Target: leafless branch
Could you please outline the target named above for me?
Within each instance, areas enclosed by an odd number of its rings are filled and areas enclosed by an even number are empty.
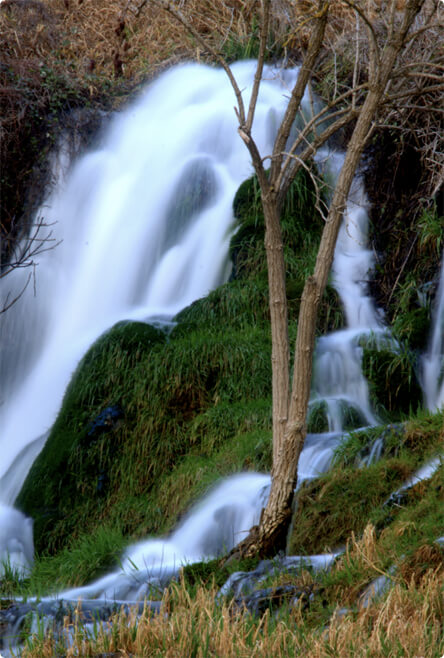
[[[278,178],[280,174],[282,159],[288,138],[307,86],[309,80],[313,73],[315,63],[319,55],[322,45],[328,17],[329,5],[328,1],[324,0],[319,0],[318,11],[314,18],[315,22],[307,53],[301,66],[283,119],[280,125],[274,146],[270,177],[273,184]]]
[[[54,232],[51,230],[44,236],[40,235],[43,228],[50,228],[54,224],[46,224],[42,217],[36,223],[30,227],[29,236],[21,239],[19,236],[9,234],[5,239],[7,243],[7,262],[3,263],[0,272],[0,280],[11,274],[14,270],[30,268],[34,270],[28,274],[26,282],[19,291],[11,299],[11,293],[7,293],[6,297],[0,308],[0,314],[4,313],[9,309],[21,298],[28,286],[31,280],[35,278],[35,258],[40,255],[57,247],[61,242],[52,237]]]
[[[234,91],[237,102],[236,114],[241,125],[245,125],[245,109],[241,91],[231,70],[225,59],[214,49],[208,41],[203,38],[200,34],[187,19],[180,10],[175,7],[172,3],[165,0],[151,0],[151,2],[170,14],[186,28],[204,49],[208,51],[217,62],[223,69],[227,75]],[[139,13],[149,0],[143,0],[139,7]]]
[[[245,132],[250,136],[253,123],[262,76],[264,64],[267,40],[268,36],[270,16],[270,0],[263,0],[262,5],[262,15],[260,35],[259,53],[256,68],[252,92],[249,105],[248,114],[245,125]]]

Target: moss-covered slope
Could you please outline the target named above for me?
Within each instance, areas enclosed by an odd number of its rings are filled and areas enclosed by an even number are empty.
[[[63,405],[45,447],[32,468],[16,503],[35,520],[35,540],[37,551],[55,553],[104,527],[123,536],[138,536],[167,531],[193,502],[219,477],[244,469],[270,470],[271,435],[270,398],[271,369],[266,270],[263,242],[263,218],[254,178],[241,186],[235,201],[235,212],[239,227],[230,245],[235,264],[232,280],[178,314],[176,327],[167,335],[157,328],[137,323],[120,323],[101,336],[82,360],[65,395]],[[313,260],[322,224],[316,212],[309,177],[303,172],[294,184],[283,213],[289,286],[295,291],[290,300],[290,311],[294,320],[305,275]],[[342,317],[335,294],[330,291],[324,301],[321,321],[322,331],[339,323]]]

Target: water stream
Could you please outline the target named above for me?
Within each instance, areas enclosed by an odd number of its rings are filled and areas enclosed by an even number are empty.
[[[436,298],[431,336],[428,349],[423,359],[423,387],[427,408],[433,411],[444,407],[444,251],[443,254],[440,279]]]
[[[57,183],[40,211],[58,246],[39,257],[35,288],[29,286],[17,304],[2,317],[0,365],[1,389],[0,424],[0,529],[0,559],[8,554],[18,568],[25,569],[31,563],[30,522],[11,507],[55,417],[73,370],[91,343],[119,319],[168,320],[184,307],[228,278],[228,243],[233,224],[232,201],[238,186],[252,172],[247,150],[237,135],[233,93],[222,70],[189,64],[171,70],[161,76],[126,110],[114,118],[97,148],[72,165],[62,147],[54,169]],[[374,261],[367,245],[367,198],[359,175],[354,182],[336,250],[332,276],[345,308],[347,328],[323,338],[318,343],[311,404],[325,404],[329,432],[308,436],[299,464],[299,480],[312,478],[329,467],[335,449],[343,435],[344,417],[353,410],[359,426],[377,422],[369,402],[367,384],[361,372],[361,335],[384,333],[384,327],[368,293],[366,279]],[[269,475],[243,473],[224,481],[197,506],[168,539],[146,540],[127,550],[120,569],[88,586],[59,594],[65,598],[96,597],[132,600],[145,596],[151,586],[171,577],[181,563],[213,556],[232,547],[258,519],[268,493]],[[268,154],[296,72],[266,69],[259,99],[254,132],[261,154]],[[241,62],[232,67],[247,99],[255,66],[252,62]],[[343,155],[327,151],[320,154],[328,176],[334,181],[342,165]],[[27,273],[19,269],[4,281],[3,296],[21,289]]]

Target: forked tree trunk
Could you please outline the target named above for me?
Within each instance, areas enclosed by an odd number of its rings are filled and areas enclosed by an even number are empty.
[[[350,188],[390,76],[411,25],[424,0],[407,0],[401,25],[390,37],[380,57],[378,70],[370,81],[370,87],[350,140],[324,227],[317,256],[314,274],[307,279],[304,289],[300,306],[294,368],[290,402],[288,390],[288,353],[283,346],[288,345],[285,288],[285,269],[278,208],[275,194],[270,192],[262,197],[266,229],[266,243],[273,345],[272,350],[273,384],[277,399],[273,399],[273,461],[271,490],[267,504],[262,513],[259,525],[252,528],[248,537],[232,551],[232,556],[272,555],[285,546],[286,533],[291,519],[294,491],[297,481],[297,467],[306,434],[306,420],[310,391],[317,314],[320,300],[325,289],[333,259],[336,242]],[[282,368],[282,372],[275,372],[276,368]]]

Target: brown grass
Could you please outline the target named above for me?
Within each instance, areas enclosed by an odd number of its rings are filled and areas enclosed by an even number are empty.
[[[0,135],[2,142],[2,160],[7,171],[15,167],[8,162],[8,154],[23,151],[22,139],[25,127],[36,121],[29,116],[47,112],[52,90],[47,70],[85,100],[106,95],[105,82],[114,79],[128,82],[128,89],[174,63],[184,60],[209,61],[209,55],[174,18],[150,2],[139,0],[4,0],[0,5],[0,50],[3,56],[0,71]],[[365,30],[352,9],[341,0],[331,2],[330,16],[323,54],[317,70],[320,91],[330,98],[354,82],[365,81],[367,73],[368,39]],[[439,104],[439,92],[430,91],[443,69],[430,67],[428,71],[431,77],[418,81],[411,70],[409,79],[398,75],[396,85],[400,91],[407,88],[416,94],[412,102],[395,104],[386,108],[381,117],[382,122],[396,125],[399,130],[414,131],[423,156],[424,167],[430,172],[426,189],[421,193],[434,192],[442,179],[442,156],[440,146],[439,115],[423,110]],[[233,42],[241,49],[249,43],[257,27],[260,8],[260,0],[182,0],[180,8],[185,17],[216,51],[224,53]],[[312,0],[274,0],[272,9],[271,50],[296,60],[307,45],[316,3]],[[433,28],[411,45],[407,58],[426,59],[442,66],[442,55],[437,54],[442,25]],[[385,39],[387,9],[382,0],[362,0],[361,4],[374,21],[375,31],[382,46]],[[6,205],[12,205],[5,224],[11,224],[15,204],[7,199]],[[15,179],[21,178],[18,166]]]
[[[355,613],[335,613],[324,631],[308,628],[300,609],[296,607],[279,620],[272,619],[268,612],[259,620],[253,620],[248,613],[236,611],[228,601],[217,602],[214,591],[199,589],[192,598],[183,585],[175,585],[171,592],[165,594],[162,613],[154,617],[146,615],[138,621],[135,614],[115,616],[111,627],[105,624],[94,642],[86,640],[79,624],[74,624],[74,644],[66,650],[65,656],[96,656],[114,651],[118,656],[165,656],[170,657],[199,656],[236,657],[270,656],[277,658],[295,655],[310,658],[324,658],[328,656],[379,658],[383,656],[440,657],[443,649],[442,625],[444,620],[443,587],[443,576],[430,569],[416,585],[413,580],[405,587],[396,583],[385,599]],[[36,642],[33,648],[26,648],[21,655],[27,658],[36,656],[47,657],[55,655],[55,646],[50,637]]]
[[[133,80],[154,73],[159,67],[163,68],[184,58],[193,59],[205,56],[175,19],[150,3],[139,12],[141,2],[124,0],[4,0],[0,12],[0,25],[3,37],[2,50],[13,60],[23,60],[29,64],[43,60],[47,65],[69,64],[72,72],[78,77],[87,77],[92,72],[109,76],[121,76]],[[183,13],[200,33],[205,36],[214,47],[221,49],[230,32],[235,33],[240,39],[249,37],[258,4],[257,0],[242,2],[236,0],[215,2],[207,0],[190,0],[181,3]]]

